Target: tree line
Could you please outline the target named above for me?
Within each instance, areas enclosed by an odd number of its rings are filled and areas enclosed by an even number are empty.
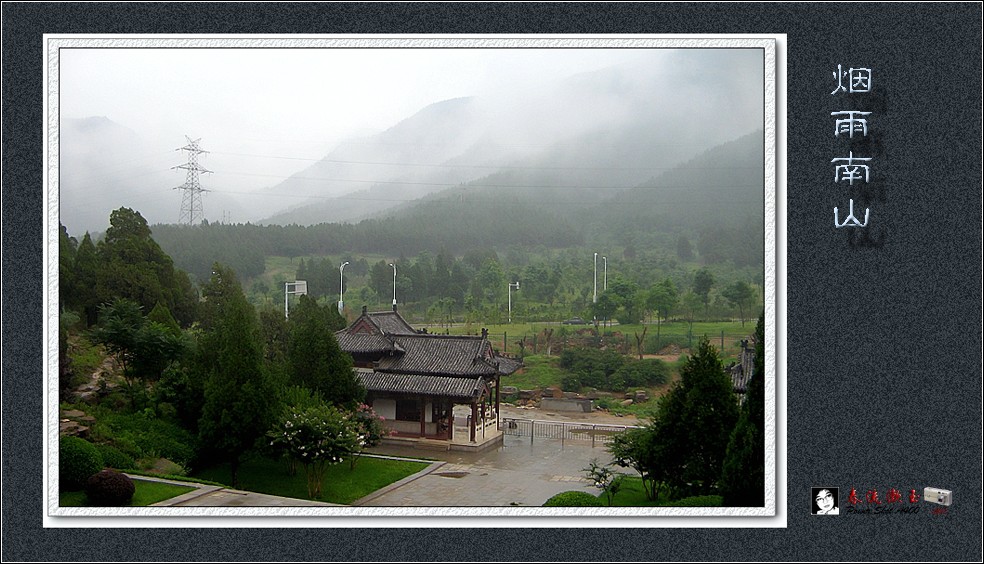
[[[114,406],[147,416],[165,418],[193,434],[199,441],[196,464],[229,462],[235,483],[240,462],[248,452],[265,449],[261,446],[286,418],[305,422],[321,433],[340,433],[349,439],[329,449],[321,436],[324,457],[300,460],[311,472],[344,455],[352,455],[367,445],[368,428],[374,426],[372,412],[360,405],[366,393],[355,376],[351,357],[341,350],[333,333],[346,325],[336,309],[320,305],[314,300],[302,295],[286,320],[281,309],[256,310],[247,300],[235,271],[223,264],[213,262],[209,278],[196,289],[153,240],[146,222],[139,213],[124,207],[113,212],[105,239],[94,245],[88,235],[77,245],[65,230],[61,229],[60,283],[62,380],[72,380],[69,335],[95,343],[113,357],[124,383],[123,402]],[[281,445],[280,454],[297,459],[300,445],[294,438]]]

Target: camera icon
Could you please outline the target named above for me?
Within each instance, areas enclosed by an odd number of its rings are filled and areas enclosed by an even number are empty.
[[[939,488],[926,487],[924,489],[923,498],[925,501],[945,506],[950,506],[952,503],[952,491]]]

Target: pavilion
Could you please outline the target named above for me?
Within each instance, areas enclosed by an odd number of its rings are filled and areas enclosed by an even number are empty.
[[[391,440],[432,448],[461,449],[467,450],[493,446],[502,442],[499,416],[501,376],[514,373],[522,362],[499,355],[494,350],[484,328],[480,336],[438,335],[415,329],[402,317],[394,306],[392,311],[370,312],[364,307],[361,315],[345,329],[335,333],[340,347],[353,356],[358,378],[367,391],[367,403],[385,419],[384,423],[393,433]],[[469,406],[467,414],[455,418],[455,406]]]

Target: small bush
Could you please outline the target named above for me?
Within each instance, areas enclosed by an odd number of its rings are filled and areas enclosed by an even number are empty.
[[[69,491],[82,489],[90,476],[103,469],[103,460],[95,445],[78,437],[62,436],[59,442],[59,485],[60,491]]]
[[[578,377],[574,375],[570,375],[562,378],[561,381],[561,389],[566,392],[579,392],[581,389],[581,383]]]
[[[708,495],[704,496],[697,496],[685,498],[664,504],[665,506],[674,507],[717,507],[722,506],[722,496],[714,495]]]
[[[127,470],[134,469],[136,465],[133,459],[116,448],[107,444],[97,444],[96,446],[102,458],[104,467],[119,470]]]
[[[85,486],[86,495],[90,504],[96,506],[121,506],[129,504],[133,497],[135,490],[135,486],[132,480],[124,474],[109,469],[105,469],[89,477]]]
[[[557,494],[546,501],[542,507],[601,507],[604,505],[600,499],[590,493],[581,491],[568,491]]]

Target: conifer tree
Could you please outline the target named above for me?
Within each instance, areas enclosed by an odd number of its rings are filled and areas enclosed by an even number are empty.
[[[227,268],[215,263],[210,281],[203,287],[202,328],[199,343],[198,365],[205,379],[202,415],[199,424],[199,432],[204,448],[230,464],[233,486],[238,486],[238,469],[242,457],[269,428],[273,412],[275,391],[262,367],[262,351],[255,311],[244,295],[234,273]]]
[[[337,405],[355,404],[365,397],[365,391],[356,378],[351,356],[341,350],[333,331],[338,330],[338,313],[330,306],[320,307],[316,301],[306,296],[302,296],[289,317],[288,370],[291,383],[302,386],[321,393],[326,400]]]

